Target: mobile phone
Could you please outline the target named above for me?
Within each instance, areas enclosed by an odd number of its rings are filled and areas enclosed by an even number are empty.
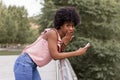
[[[88,43],[85,45],[85,49],[86,48],[90,47],[90,43]]]

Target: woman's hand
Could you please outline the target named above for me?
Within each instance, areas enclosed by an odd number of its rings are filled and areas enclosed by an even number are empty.
[[[74,38],[73,33],[73,32],[68,31],[64,37],[63,36],[62,41],[65,45],[69,44],[70,41]]]
[[[77,56],[85,54],[87,50],[90,46],[90,44],[87,44],[85,47],[81,48],[80,47],[77,51],[76,49],[77,52],[76,53]]]
[[[62,52],[65,48],[70,42],[74,37],[73,34],[73,32],[68,31],[64,37],[62,39],[61,50]]]

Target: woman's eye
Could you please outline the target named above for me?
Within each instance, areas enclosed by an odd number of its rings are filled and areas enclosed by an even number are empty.
[[[65,26],[70,26],[68,24]]]
[[[72,25],[67,25],[65,26],[70,27]]]

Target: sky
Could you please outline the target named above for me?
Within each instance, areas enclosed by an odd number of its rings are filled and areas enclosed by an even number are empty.
[[[28,17],[31,17],[41,13],[41,9],[43,6],[39,3],[43,3],[45,1],[41,0],[1,0],[3,4],[7,6],[8,7],[10,5],[22,6],[26,7],[24,8],[27,9],[28,15]]]

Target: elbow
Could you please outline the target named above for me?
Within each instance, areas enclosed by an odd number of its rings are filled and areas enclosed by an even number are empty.
[[[51,55],[52,59],[57,60],[61,59],[59,53],[55,53],[54,55]]]
[[[51,56],[53,60],[58,60],[60,59],[55,56]]]
[[[52,59],[56,61],[57,60],[59,59],[55,58],[52,57]]]

